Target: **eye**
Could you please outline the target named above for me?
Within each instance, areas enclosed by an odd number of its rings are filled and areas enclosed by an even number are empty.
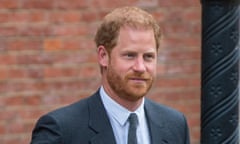
[[[123,57],[128,59],[132,59],[137,56],[135,55],[137,54],[129,52],[124,54],[123,53]]]
[[[153,61],[151,60],[155,59],[155,55],[153,54],[145,54],[144,56],[144,60],[149,61]]]

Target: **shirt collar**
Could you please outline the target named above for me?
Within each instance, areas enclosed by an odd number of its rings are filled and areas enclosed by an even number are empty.
[[[108,96],[103,87],[104,86],[101,86],[100,91],[100,95],[103,102],[105,108],[109,116],[111,116],[122,126],[124,126],[125,125],[130,114],[130,113],[134,113],[124,107],[119,104],[115,101],[109,96]],[[136,113],[140,121],[144,116],[144,98],[140,106],[133,112]]]

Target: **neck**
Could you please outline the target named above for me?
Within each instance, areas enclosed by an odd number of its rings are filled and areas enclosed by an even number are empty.
[[[119,96],[113,91],[110,87],[106,86],[103,85],[104,90],[110,98],[114,100],[116,102],[127,109],[132,112],[136,110],[142,103],[143,102],[143,98],[141,98],[135,101],[130,101]]]

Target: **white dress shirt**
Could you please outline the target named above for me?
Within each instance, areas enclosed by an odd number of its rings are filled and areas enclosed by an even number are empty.
[[[116,141],[117,144],[127,144],[128,133],[129,123],[127,120],[129,116],[132,112],[127,109],[119,104],[115,101],[109,96],[108,96],[103,87],[102,86],[100,89],[100,95],[104,106],[107,112],[107,114],[110,120],[111,125],[113,129],[114,134]],[[148,126],[147,121],[145,114],[144,107],[144,98],[142,103],[136,111],[133,112],[136,113],[138,117],[139,124],[137,130],[137,136],[138,144],[150,144],[150,138]]]

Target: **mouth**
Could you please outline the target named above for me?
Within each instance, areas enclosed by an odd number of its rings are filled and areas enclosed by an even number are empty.
[[[144,82],[148,81],[148,79],[144,78],[129,78],[129,80],[137,82]]]

